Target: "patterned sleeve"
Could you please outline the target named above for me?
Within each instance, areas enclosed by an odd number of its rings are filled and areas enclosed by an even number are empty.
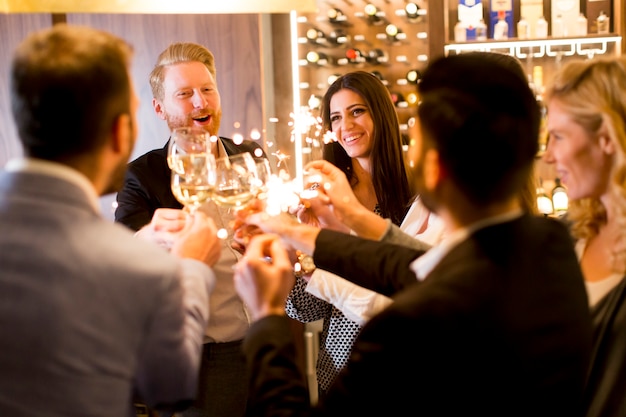
[[[288,297],[286,305],[286,312],[289,317],[304,323],[320,320],[329,315],[332,305],[327,302],[316,297],[306,291],[307,281],[302,278],[297,278],[294,287]]]

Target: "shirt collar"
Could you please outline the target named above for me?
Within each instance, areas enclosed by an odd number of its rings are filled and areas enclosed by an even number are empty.
[[[521,217],[523,214],[522,210],[515,210],[510,212],[480,220],[468,226],[454,231],[446,235],[442,242],[430,249],[424,254],[412,262],[410,266],[419,281],[423,281],[438,264],[446,254],[459,244],[468,238],[472,233],[489,226],[506,222]]]
[[[62,164],[45,160],[32,158],[16,158],[8,161],[5,166],[5,170],[9,172],[25,172],[45,175],[62,179],[75,185],[84,191],[90,204],[98,213],[100,212],[99,197],[92,183],[81,172]]]

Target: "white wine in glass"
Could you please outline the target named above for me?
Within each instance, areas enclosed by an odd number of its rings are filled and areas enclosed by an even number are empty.
[[[203,129],[193,127],[189,128],[178,128],[173,131],[168,148],[168,164],[171,170],[171,189],[176,199],[188,209],[190,213],[194,213],[196,209],[210,199],[215,182],[215,160],[210,148],[210,135]]]
[[[259,186],[258,179],[256,172],[256,164],[254,159],[250,153],[247,152],[216,159],[216,165],[215,186],[213,193],[212,200],[219,205],[223,207],[236,210],[242,208],[255,197]]]

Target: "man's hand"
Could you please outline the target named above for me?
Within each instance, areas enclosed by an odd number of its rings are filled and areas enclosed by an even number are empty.
[[[285,315],[285,304],[288,296],[295,282],[292,264],[287,252],[280,242],[278,236],[267,234],[263,234],[252,237],[247,248],[245,256],[236,264],[234,278],[235,287],[238,293],[249,309],[255,321],[269,315]]]

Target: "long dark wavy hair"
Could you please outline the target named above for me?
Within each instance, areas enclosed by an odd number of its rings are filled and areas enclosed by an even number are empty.
[[[356,93],[364,99],[373,120],[374,130],[372,138],[371,165],[371,175],[381,215],[386,218],[390,218],[394,224],[400,225],[412,200],[412,195],[408,179],[403,151],[403,143],[399,125],[399,120],[388,89],[380,80],[369,72],[361,71],[355,71],[343,75],[335,80],[325,93],[321,107],[321,114],[324,130],[332,130],[330,119],[330,101],[334,94],[343,89],[348,89]],[[356,177],[353,173],[352,160],[338,142],[331,142],[323,145],[323,159],[328,160],[343,171],[353,187],[356,183]]]

